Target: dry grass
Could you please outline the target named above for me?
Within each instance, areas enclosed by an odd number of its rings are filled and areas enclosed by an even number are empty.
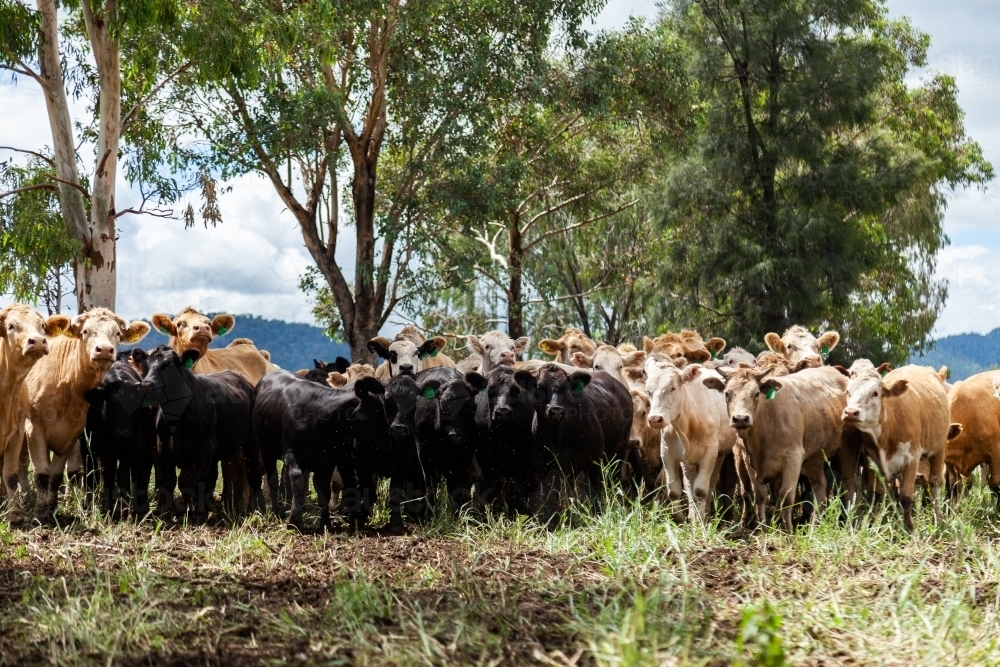
[[[929,511],[919,511],[917,532],[907,535],[893,507],[858,511],[845,522],[832,507],[817,524],[790,535],[767,529],[745,537],[727,523],[675,526],[664,509],[612,497],[600,512],[575,512],[563,525],[548,531],[531,521],[464,516],[413,529],[408,535],[362,534],[300,535],[287,531],[275,517],[253,517],[234,526],[181,527],[148,520],[140,525],[111,522],[78,505],[68,526],[21,531],[0,524],[0,659],[4,664],[253,664],[257,663],[396,664],[783,664],[1000,664],[1000,564],[994,500],[986,489],[976,488],[936,526]]]

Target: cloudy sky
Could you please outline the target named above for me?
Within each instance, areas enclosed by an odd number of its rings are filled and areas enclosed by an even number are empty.
[[[294,321],[311,322],[310,305],[297,288],[297,280],[311,262],[293,218],[283,207],[269,183],[252,175],[228,184],[232,189],[220,200],[225,223],[217,229],[183,230],[183,222],[136,216],[120,218],[118,311],[129,317],[148,317],[152,312],[175,311],[187,303],[206,311],[226,310]],[[917,27],[932,35],[930,67],[957,77],[968,133],[982,145],[988,159],[1000,169],[1000,29],[1000,4],[993,0],[889,0],[891,15],[909,16]],[[935,332],[938,336],[970,331],[985,333],[1000,325],[1000,182],[986,192],[966,191],[951,195],[945,226],[952,243],[940,256],[939,273],[950,282],[950,297]],[[26,80],[14,85],[0,84],[0,145],[33,148],[52,144],[43,99],[35,83]],[[654,17],[657,11],[654,0],[611,0],[597,22],[599,29],[621,26],[630,15]],[[138,204],[138,199],[123,182],[118,195],[119,209]],[[349,249],[341,264],[350,262],[353,251]],[[0,160],[11,155],[0,151]],[[916,82],[922,73],[913,73]]]

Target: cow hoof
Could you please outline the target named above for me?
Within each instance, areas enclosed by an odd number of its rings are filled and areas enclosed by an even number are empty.
[[[11,508],[8,512],[7,518],[8,524],[12,526],[16,525],[20,525],[24,520],[24,516],[22,512],[15,508]]]
[[[305,533],[304,525],[301,519],[289,519],[286,523],[286,527],[290,530],[294,530],[300,533]]]

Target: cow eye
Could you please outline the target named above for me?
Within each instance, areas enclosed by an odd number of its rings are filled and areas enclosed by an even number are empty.
[[[873,392],[872,395],[873,398],[877,398],[878,396],[878,392],[876,391],[877,392]]]

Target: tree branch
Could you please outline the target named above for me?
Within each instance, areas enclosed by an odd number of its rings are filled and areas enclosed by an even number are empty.
[[[2,193],[0,193],[0,199],[20,193],[30,191],[42,189],[57,191],[57,187],[50,183],[44,183],[19,188]]]
[[[138,112],[165,86],[178,75],[190,68],[193,64],[193,61],[188,61],[177,68],[151,89],[149,93],[133,106],[122,119],[120,125],[119,137],[124,137],[125,133],[134,120]]]
[[[568,232],[581,227],[601,220],[621,212],[636,205],[640,199],[635,199],[622,206],[617,209],[587,220],[556,230],[549,231],[535,238],[524,247],[524,253],[530,250],[536,245],[547,238],[563,233]]]
[[[566,295],[558,297],[529,299],[529,303],[543,303],[555,301],[560,301],[572,299],[578,299],[600,291],[608,290],[617,285],[605,285],[603,286],[599,286],[582,293]]]
[[[55,163],[53,159],[46,156],[38,152],[9,146],[0,146],[0,150],[8,150],[32,155],[44,161],[55,168]]]
[[[522,236],[526,234],[534,224],[538,220],[544,217],[560,210],[591,195],[595,191],[589,191],[575,196],[561,202],[554,207],[550,207],[530,218],[521,231]]]
[[[153,217],[164,218],[173,218],[173,210],[161,209],[157,209],[149,210],[141,208],[140,209],[128,208],[116,213],[114,217],[116,219],[122,216],[130,213],[139,215],[140,214],[149,215]]]

